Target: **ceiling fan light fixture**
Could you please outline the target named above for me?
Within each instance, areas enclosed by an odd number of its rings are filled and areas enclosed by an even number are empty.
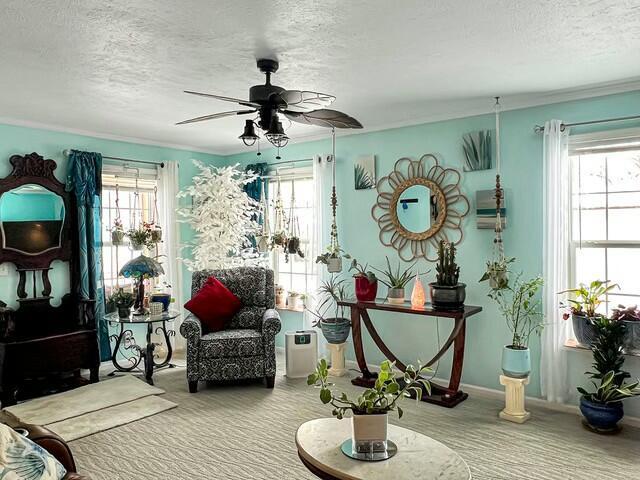
[[[242,134],[237,138],[241,139],[246,146],[253,146],[259,138],[255,131],[254,124],[253,120],[246,120],[244,130]]]
[[[282,124],[283,123],[279,121],[277,116],[274,116],[271,121],[270,127],[269,128],[265,135],[271,144],[278,148],[281,148],[287,145],[289,138],[284,131]]]

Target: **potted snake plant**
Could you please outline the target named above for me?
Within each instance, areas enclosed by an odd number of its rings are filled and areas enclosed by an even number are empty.
[[[455,262],[455,256],[456,250],[453,244],[441,240],[438,247],[438,261],[436,267],[436,281],[429,284],[431,293],[432,303],[435,308],[445,310],[458,310],[464,308],[464,303],[466,296],[466,284],[459,282],[460,267]]]
[[[330,389],[331,385],[328,380],[328,369],[326,360],[322,359],[318,364],[315,372],[308,376],[307,384],[316,386],[320,388],[319,396],[322,403],[333,407],[332,414],[340,420],[344,418],[346,412],[351,411],[352,431],[352,448],[354,453],[370,453],[387,452],[387,442],[388,412],[397,411],[399,419],[403,416],[403,411],[399,404],[406,396],[414,396],[419,402],[424,392],[431,393],[431,386],[428,380],[422,378],[421,374],[433,371],[429,367],[420,365],[416,368],[408,364],[402,377],[396,378],[394,371],[394,364],[387,360],[382,363],[374,387],[359,393],[358,398],[350,399],[346,393],[336,394]]]

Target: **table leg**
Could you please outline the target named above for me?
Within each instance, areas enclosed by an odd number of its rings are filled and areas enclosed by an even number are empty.
[[[146,339],[147,343],[144,356],[145,370],[145,378],[148,384],[155,385],[152,378],[154,365],[154,353],[155,345],[152,341],[151,334],[152,336],[152,325],[150,322],[148,325]]]
[[[170,363],[172,356],[173,351],[172,346],[170,341],[170,337],[175,335],[175,331],[167,329],[166,323],[163,319],[162,325],[156,328],[155,332],[158,334],[162,333],[166,344],[167,354],[165,360],[160,363],[156,363],[154,359],[154,366],[156,369],[168,366],[173,369],[174,365]]]
[[[132,331],[129,329],[125,329],[125,324],[120,322],[120,331],[118,335],[113,334],[110,338],[115,339],[115,343],[111,359],[116,371],[123,372],[129,372],[137,368],[142,360],[142,349],[135,344]],[[117,357],[119,353],[121,354],[129,361],[130,365],[124,366],[120,364]],[[133,356],[129,356],[124,352],[132,350],[136,352]],[[114,372],[108,375],[113,377]],[[121,347],[123,350],[121,353]]]
[[[351,314],[352,334],[355,354],[358,366],[362,375],[351,380],[351,384],[369,388],[373,386],[377,377],[377,374],[370,371],[367,366],[362,342],[361,323],[361,310],[355,306],[351,306]]]

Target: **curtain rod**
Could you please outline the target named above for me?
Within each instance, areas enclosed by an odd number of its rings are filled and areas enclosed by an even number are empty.
[[[163,169],[165,165],[164,162],[157,163],[155,162],[123,158],[119,157],[115,157],[103,155],[102,158],[105,159],[120,161],[128,163],[132,163],[145,164],[159,166]],[[63,150],[63,155],[67,156],[70,154],[71,150]]]
[[[620,117],[616,118],[597,120],[565,124],[561,124],[561,131],[564,131],[565,127],[580,126],[598,124],[604,123],[617,122],[640,119],[640,115],[636,115],[634,116]],[[544,130],[544,126],[534,125],[534,133],[542,133]]]

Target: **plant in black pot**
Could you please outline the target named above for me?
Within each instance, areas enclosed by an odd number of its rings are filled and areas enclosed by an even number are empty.
[[[528,346],[530,337],[533,333],[540,334],[543,329],[541,308],[541,304],[537,294],[543,284],[542,277],[535,277],[526,281],[522,280],[520,273],[511,284],[499,289],[492,289],[487,296],[496,302],[501,313],[505,319],[512,336],[511,343],[503,347],[502,358],[502,369],[505,376],[516,378],[525,378],[531,373],[531,362],[530,351]]]
[[[610,281],[593,280],[588,286],[582,283],[576,288],[565,290],[558,293],[559,295],[564,294],[568,294],[574,297],[568,299],[569,304],[568,308],[569,312],[564,314],[565,319],[571,317],[575,336],[579,344],[586,347],[590,347],[597,335],[595,321],[603,315],[597,313],[597,309],[603,302],[607,293],[616,288],[620,287],[616,284],[608,285]],[[568,305],[561,304],[565,309]]]
[[[436,266],[436,282],[429,283],[433,307],[437,309],[448,310],[459,310],[464,308],[464,303],[466,296],[466,284],[459,282],[460,267],[455,262],[455,256],[456,250],[453,244],[441,240],[438,247],[438,262]]]
[[[623,370],[624,358],[622,351],[625,332],[625,323],[618,321],[600,317],[594,320],[593,324],[596,331],[596,337],[592,345],[594,372],[585,372],[590,378],[594,389],[591,393],[581,387],[576,388],[581,395],[580,404],[580,409],[585,419],[584,424],[595,432],[602,433],[611,433],[619,430],[618,423],[624,415],[622,400],[636,396],[640,396],[640,384],[638,380],[632,383],[626,384],[625,379],[630,377],[629,373]]]
[[[130,314],[131,308],[134,302],[134,297],[133,293],[129,292],[125,292],[121,287],[113,294],[112,294],[107,303],[113,306],[117,310],[119,318],[128,318]]]
[[[317,292],[317,298],[312,302],[315,306],[309,307],[305,306],[305,310],[315,317],[314,327],[320,327],[324,336],[328,343],[335,344],[341,344],[346,342],[351,328],[351,322],[345,315],[345,307],[338,305],[338,302],[344,300],[348,297],[345,281],[333,276],[329,280],[323,281]]]

